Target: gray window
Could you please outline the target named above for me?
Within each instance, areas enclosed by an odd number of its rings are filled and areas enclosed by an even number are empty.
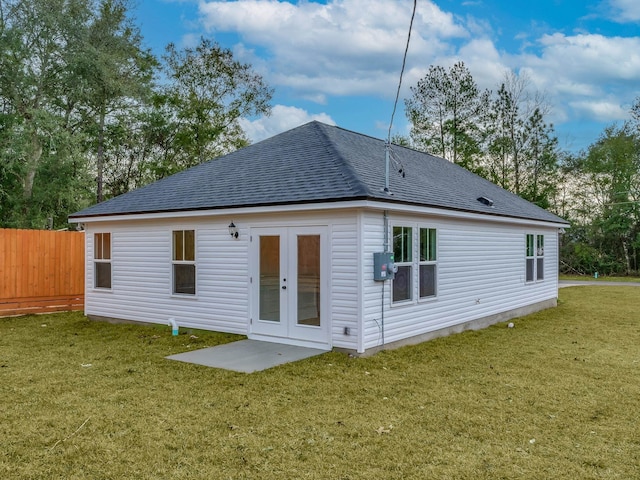
[[[392,285],[392,300],[394,303],[412,300],[413,255],[412,232],[412,227],[397,226],[393,226],[393,242],[394,258],[397,269]]]
[[[536,261],[536,280],[544,280],[544,235],[537,235]]]
[[[419,286],[420,298],[426,298],[436,296],[436,271],[437,267],[436,262],[437,258],[436,249],[437,251],[436,230],[431,228],[420,228],[419,249],[420,256],[419,259]]]
[[[196,275],[195,252],[195,230],[178,230],[173,232],[173,255],[172,259],[173,269],[173,294],[182,294],[195,295],[196,291]]]
[[[111,289],[111,238],[110,233],[94,233],[94,287],[97,288]]]
[[[540,281],[544,280],[544,235],[526,234],[525,261],[525,268],[526,272],[525,277],[525,281],[528,282]]]

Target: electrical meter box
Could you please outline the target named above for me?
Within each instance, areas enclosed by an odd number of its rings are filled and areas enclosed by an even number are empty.
[[[379,281],[392,280],[394,277],[395,268],[394,261],[394,254],[391,252],[375,252],[374,255],[374,280]]]

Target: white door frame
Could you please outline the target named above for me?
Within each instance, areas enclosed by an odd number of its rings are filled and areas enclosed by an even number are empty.
[[[250,303],[251,307],[250,312],[249,338],[288,344],[330,349],[331,345],[329,319],[329,265],[328,226],[288,226],[286,227],[252,227],[250,233]],[[301,325],[297,321],[297,309],[298,295],[297,280],[298,276],[297,241],[299,235],[318,235],[320,239],[320,290],[319,294],[320,326]],[[280,271],[279,288],[280,321],[266,320],[260,319],[260,236],[279,236]]]

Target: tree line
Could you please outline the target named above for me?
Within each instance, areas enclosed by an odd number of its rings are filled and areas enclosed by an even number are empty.
[[[423,79],[411,88],[411,97],[405,100],[405,110],[412,129],[408,138],[396,137],[395,141],[443,157],[568,220],[571,226],[561,238],[561,269],[567,272],[583,274],[639,274],[640,268],[640,97],[631,109],[631,121],[607,127],[589,147],[577,154],[560,150],[553,125],[547,121],[551,108],[543,94],[532,90],[526,75],[509,72],[494,91],[480,89],[462,61],[448,69],[432,65]]]
[[[242,117],[269,113],[272,90],[250,66],[234,59],[231,51],[203,37],[196,47],[182,48],[169,44],[161,58],[157,58],[145,47],[139,30],[132,20],[128,0],[0,0],[0,226],[26,228],[65,227],[69,213],[244,146],[249,142],[238,121]]]
[[[145,47],[139,30],[131,18],[128,0],[0,0],[0,227],[37,228],[64,228],[70,213],[242,147],[250,143],[238,121],[244,117],[269,113],[273,91],[251,66],[235,60],[231,51],[203,37],[195,47],[167,45],[164,54],[157,58]],[[635,101],[629,122],[608,126],[589,148],[577,153],[562,151],[549,116],[551,107],[541,92],[532,91],[528,76],[509,72],[493,91],[481,90],[462,61],[448,69],[432,65],[425,76],[412,87],[404,108],[412,130],[407,138],[396,136],[393,141],[441,156],[568,220],[572,224],[561,240],[561,268],[572,273],[632,274],[640,271],[640,98]]]

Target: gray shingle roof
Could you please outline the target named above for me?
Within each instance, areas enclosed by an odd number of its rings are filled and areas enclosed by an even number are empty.
[[[486,214],[562,223],[567,222],[476,175],[441,158],[395,145],[391,147],[393,156],[404,167],[405,177],[401,177],[392,161],[390,179],[391,196],[383,191],[385,180],[385,141],[314,121],[239,150],[73,214],[70,218],[258,206],[347,201],[360,199],[376,200]],[[483,196],[493,200],[493,206],[484,205],[476,199]]]

